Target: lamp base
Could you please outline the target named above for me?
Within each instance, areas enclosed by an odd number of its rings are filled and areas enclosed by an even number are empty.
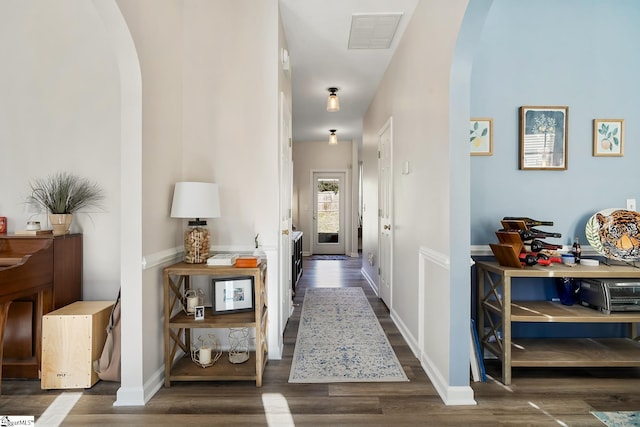
[[[206,263],[210,253],[210,230],[205,226],[198,225],[194,226],[189,226],[186,231],[184,237],[184,261],[187,263],[193,263],[195,264]]]

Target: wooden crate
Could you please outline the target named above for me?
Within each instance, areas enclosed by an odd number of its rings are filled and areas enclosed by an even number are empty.
[[[106,338],[106,331],[114,301],[77,301],[43,316],[42,327],[42,360],[41,389],[91,388],[99,379],[93,368],[93,361],[100,357]]]

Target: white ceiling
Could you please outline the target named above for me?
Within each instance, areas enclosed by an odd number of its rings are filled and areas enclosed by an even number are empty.
[[[419,0],[280,0],[280,8],[290,56],[293,99],[293,141],[328,141],[329,129],[336,129],[339,140],[362,139],[362,120],[398,43]],[[394,38],[389,49],[348,49],[352,14],[384,14],[403,13]],[[339,87],[340,111],[331,114],[325,110],[329,87]]]

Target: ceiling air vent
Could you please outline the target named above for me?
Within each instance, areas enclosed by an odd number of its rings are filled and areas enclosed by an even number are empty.
[[[400,20],[403,13],[384,13],[382,14],[353,14],[352,17],[349,40],[348,49],[385,49],[389,48],[391,44]]]

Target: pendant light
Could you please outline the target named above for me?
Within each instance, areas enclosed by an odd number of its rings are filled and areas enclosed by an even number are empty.
[[[336,130],[335,129],[331,129],[330,131],[329,142],[330,145],[337,145],[338,141],[337,140]]]
[[[327,89],[330,93],[330,94],[327,101],[327,111],[330,112],[336,112],[340,110],[339,101],[339,99],[336,93],[338,89],[339,88],[331,87]]]

